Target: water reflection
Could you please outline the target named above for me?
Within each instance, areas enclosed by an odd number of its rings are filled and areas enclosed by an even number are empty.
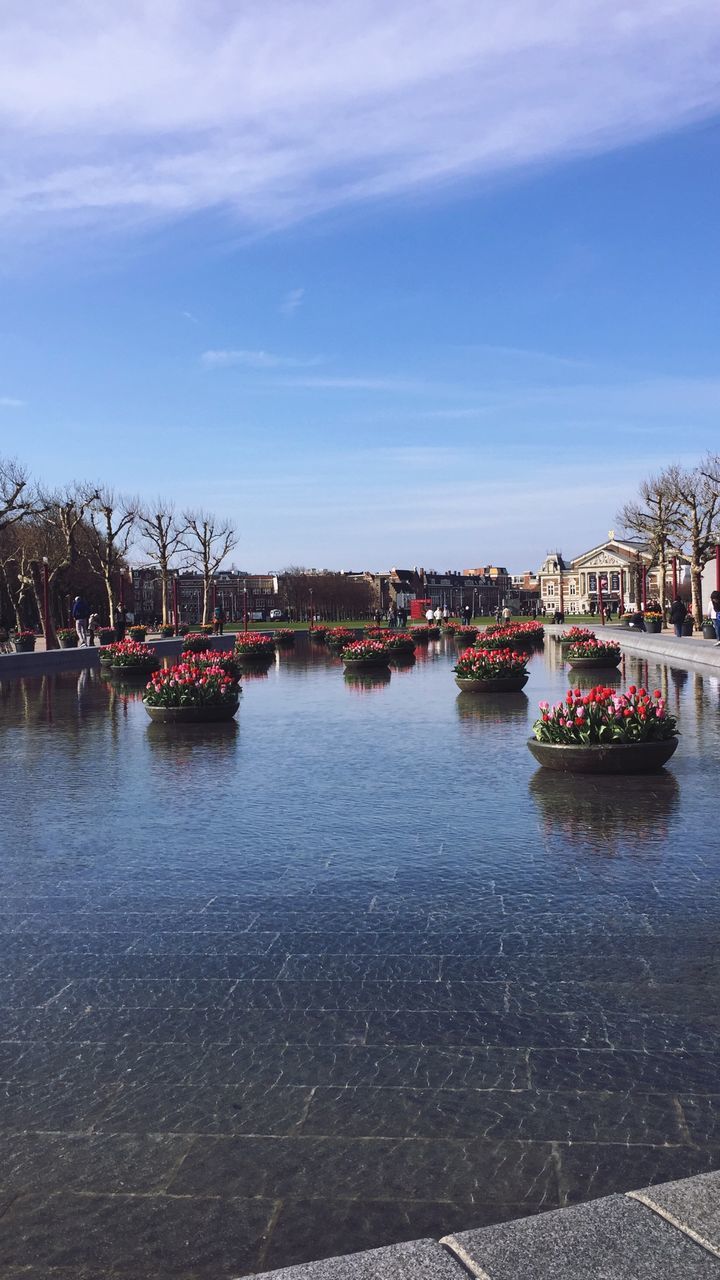
[[[471,727],[475,724],[495,723],[500,724],[526,719],[530,704],[526,693],[520,692],[500,694],[479,694],[467,692],[460,692],[455,701],[457,713],[465,728]]]
[[[530,780],[529,789],[547,835],[559,836],[573,847],[591,846],[593,852],[612,857],[622,853],[638,856],[650,849],[657,851],[668,838],[670,822],[680,801],[680,787],[672,771],[662,771],[656,774],[619,777],[557,774],[540,768]]]
[[[239,738],[239,725],[237,719],[229,721],[192,725],[166,724],[148,721],[146,738],[152,753],[177,765],[189,762],[192,757],[201,758],[205,761],[217,761],[232,754]]]
[[[372,672],[344,672],[344,682],[348,689],[357,694],[364,694],[377,691],[388,685],[391,680],[391,670],[382,668]]]

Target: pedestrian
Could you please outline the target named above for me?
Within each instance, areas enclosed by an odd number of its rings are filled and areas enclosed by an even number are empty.
[[[216,604],[213,611],[213,631],[215,635],[222,636],[225,618],[224,611],[221,604]]]
[[[463,617],[465,625],[470,625],[472,618],[472,609],[470,604],[466,603],[463,608]]]
[[[510,608],[506,605],[502,611],[502,619],[505,624],[507,624],[511,621],[512,615]]]
[[[432,607],[428,607],[425,614],[427,624],[430,628],[433,624],[434,618]]]
[[[443,609],[443,619],[445,626],[448,623],[450,615],[448,606],[446,604]]]
[[[634,612],[628,625],[631,628],[643,632],[647,631],[642,611],[638,608]]]
[[[683,601],[677,596],[673,601],[670,609],[669,618],[674,627],[676,637],[683,637],[683,626],[687,613],[687,609]]]
[[[99,626],[99,614],[94,610],[90,615],[88,622],[88,641],[90,647],[94,647],[95,639],[95,634]]]
[[[72,610],[72,617],[74,621],[80,647],[81,646],[87,646],[88,640],[88,622],[90,614],[89,608],[85,600],[80,596],[76,596],[73,603]]]
[[[443,615],[439,604],[434,611],[434,622],[437,627],[440,627]]]
[[[382,621],[382,611],[380,608],[376,608],[374,615],[374,621],[376,626],[380,626]]]
[[[388,629],[395,629],[397,621],[397,617],[395,605],[391,603],[388,609],[387,618]]]
[[[713,623],[715,629],[716,639],[716,647],[720,646],[720,591],[715,590],[711,594],[708,609],[708,616]]]
[[[121,641],[125,638],[126,622],[126,614],[122,604],[117,604],[115,611],[115,635],[117,641]]]
[[[405,629],[407,625],[407,609],[403,606],[398,609],[398,625],[401,630]]]

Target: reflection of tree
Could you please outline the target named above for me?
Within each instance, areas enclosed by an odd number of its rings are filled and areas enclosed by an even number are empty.
[[[573,847],[608,856],[628,855],[633,856],[660,851],[668,836],[670,820],[679,803],[681,788],[672,772],[621,777],[560,774],[541,769],[530,779],[530,792],[539,812],[545,834],[559,837]]]
[[[460,692],[456,699],[456,709],[465,729],[476,725],[492,723],[497,724],[505,724],[527,719],[530,704],[527,695],[522,692],[495,694]]]

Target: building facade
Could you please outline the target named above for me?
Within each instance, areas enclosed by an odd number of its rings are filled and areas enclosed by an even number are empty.
[[[539,572],[541,605],[547,613],[561,612],[565,614],[591,614],[599,612],[600,607],[622,611],[634,607],[641,607],[649,601],[659,600],[662,594],[659,569],[654,563],[648,543],[618,538],[611,532],[607,541],[567,561],[559,551],[547,555]],[[672,593],[673,571],[672,562],[667,566],[666,596]],[[679,588],[685,577],[684,566],[676,565],[676,576]]]
[[[228,620],[241,620],[246,610],[249,618],[255,617],[264,620],[277,603],[278,580],[276,575],[245,574],[234,570],[217,572],[214,576],[211,608],[217,604],[221,606]],[[132,569],[132,606],[136,619],[151,621],[162,617],[161,580],[157,568],[146,566]],[[203,577],[198,573],[187,571],[172,574],[169,605],[171,611],[175,592],[177,596],[179,621],[194,624],[202,620],[203,600]]]

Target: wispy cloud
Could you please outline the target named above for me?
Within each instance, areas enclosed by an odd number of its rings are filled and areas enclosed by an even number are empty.
[[[191,322],[196,324],[199,323],[198,319],[193,313],[188,310],[182,310],[180,314],[184,318]]]
[[[0,407],[16,409],[22,407],[27,403],[24,400],[12,397],[4,396],[0,396]]]
[[[237,366],[260,370],[315,367],[323,362],[321,357],[302,358],[291,356],[284,356],[261,350],[233,349],[206,350],[201,356],[201,362],[207,368],[219,368]]]
[[[280,304],[279,310],[282,315],[289,318],[297,311],[302,304],[305,292],[304,288],[296,288],[287,292]]]
[[[720,107],[717,66],[720,11],[714,0],[557,0],[550,8],[541,0],[395,0],[338,0],[332,7],[314,0],[264,0],[263,5],[192,5],[186,0],[118,5],[112,0],[69,0],[53,7],[44,0],[5,0],[0,65],[0,114],[3,130],[3,184],[0,212],[26,224],[33,216],[85,218],[107,227],[116,218],[172,217],[207,208],[229,209],[247,226],[265,228],[344,204],[406,192],[457,179],[605,150],[712,116]]]

